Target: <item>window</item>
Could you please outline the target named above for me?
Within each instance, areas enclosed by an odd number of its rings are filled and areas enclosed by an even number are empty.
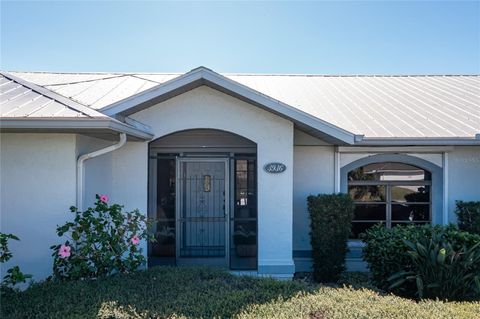
[[[231,243],[230,248],[230,269],[239,270],[256,269],[257,265],[257,202],[256,185],[257,181],[256,174],[256,158],[246,155],[236,155],[234,161],[234,211],[230,218]]]
[[[348,192],[355,202],[355,212],[352,229],[352,238],[358,238],[358,235],[377,223],[382,222],[389,228],[397,225],[410,223],[417,224],[423,224],[431,222],[431,176],[430,172],[408,164],[393,162],[371,163],[348,172]]]
[[[156,161],[156,206],[149,217],[155,219],[154,234],[156,242],[149,245],[151,248],[149,257],[156,257],[159,264],[169,264],[174,262],[175,254],[175,203],[176,193],[175,189],[176,175],[176,162],[175,158],[176,154],[165,154],[151,159],[151,161]]]

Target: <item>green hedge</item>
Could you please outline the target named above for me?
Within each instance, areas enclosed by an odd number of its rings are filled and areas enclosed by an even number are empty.
[[[455,212],[457,216],[459,228],[464,231],[467,231],[473,233],[480,234],[480,201],[456,201],[456,210]]]
[[[314,279],[321,282],[332,282],[338,280],[339,276],[345,268],[345,257],[348,250],[347,243],[351,230],[351,223],[353,218],[354,208],[354,203],[348,194],[322,194],[315,196],[310,196],[307,198],[311,224],[311,240],[313,263],[313,271]]]
[[[404,226],[398,226],[388,229],[379,224],[366,231],[361,237],[366,244],[363,250],[364,258],[367,262],[372,275],[372,280],[379,288],[410,297],[437,297],[443,298],[450,293],[444,291],[438,292],[432,292],[428,295],[419,290],[420,284],[436,288],[441,285],[445,290],[448,284],[451,291],[464,289],[467,282],[472,285],[471,279],[476,275],[480,280],[480,257],[473,260],[462,259],[464,252],[471,248],[475,249],[474,255],[478,256],[480,248],[480,235],[460,231],[456,225],[440,226],[416,226],[412,225]],[[392,287],[392,276],[401,272],[408,274],[410,280],[406,280],[397,287]],[[459,278],[452,278],[457,276],[449,271],[454,267],[459,267],[469,279],[463,282]],[[446,255],[452,257],[443,264],[437,263],[439,253],[442,248],[446,249]],[[456,292],[450,295],[456,299],[467,299],[471,297],[466,294],[459,297]],[[424,253],[431,259],[424,258],[420,263],[418,256]],[[431,271],[433,267],[437,267],[435,271]],[[459,275],[460,271],[454,272]]]
[[[259,318],[308,319],[316,318],[331,319],[347,319],[351,318],[388,319],[407,318],[438,319],[448,318],[477,319],[480,312],[480,302],[442,302],[429,300],[418,302],[392,295],[386,295],[369,289],[316,285],[303,281],[281,281],[268,278],[256,278],[232,275],[227,272],[201,267],[190,268],[186,267],[154,267],[148,270],[93,280],[87,280],[60,282],[45,282],[33,285],[25,291],[9,293],[0,303],[0,318],[10,319],[47,318],[71,319],[76,318],[121,318],[126,319],[169,318],[226,318],[249,319]]]

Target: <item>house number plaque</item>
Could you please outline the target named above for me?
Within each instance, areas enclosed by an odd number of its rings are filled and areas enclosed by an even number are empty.
[[[268,163],[264,165],[264,170],[269,173],[281,173],[285,171],[286,169],[286,165],[281,163],[276,163],[276,162],[274,163]]]

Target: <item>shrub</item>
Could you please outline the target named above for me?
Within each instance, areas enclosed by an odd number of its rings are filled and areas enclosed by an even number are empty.
[[[136,270],[146,262],[139,244],[143,240],[153,240],[153,236],[149,234],[147,230],[149,223],[146,217],[137,210],[125,213],[121,211],[123,206],[115,204],[111,205],[107,203],[108,199],[107,195],[97,196],[94,208],[89,208],[82,213],[74,207],[69,208],[75,215],[73,222],[69,222],[57,228],[57,235],[69,237],[63,244],[52,246],[54,261],[53,273],[55,278],[64,280],[69,279],[82,279],[103,277],[117,273],[128,273]]]
[[[361,271],[352,272],[346,271],[341,274],[337,283],[338,285],[343,286],[351,287],[360,289],[367,288],[376,291],[380,291],[371,281],[370,274],[367,272],[359,272]]]
[[[23,273],[17,265],[7,270],[7,274],[3,277],[2,285],[6,287],[13,288],[16,284],[21,283],[25,283],[27,279],[31,278],[32,275]],[[6,234],[0,232],[0,263],[4,263],[11,259],[13,255],[9,249],[8,244],[9,240],[19,240],[19,238],[12,234]]]
[[[369,229],[364,233],[359,236],[366,244],[363,249],[363,257],[367,263],[372,276],[372,282],[378,287],[386,291],[390,284],[387,279],[392,275],[408,267],[412,263],[406,252],[407,248],[402,241],[403,239],[414,240],[419,233],[415,226],[411,225],[400,227],[395,227],[388,229],[382,224],[377,224]]]
[[[388,279],[392,283],[390,288],[401,287],[409,281],[415,283],[416,289],[416,294],[420,299],[424,298],[439,299],[444,300],[449,299],[453,300],[472,299],[476,296],[480,296],[480,241],[471,246],[463,245],[459,249],[454,247],[444,231],[440,230],[439,232],[433,232],[430,238],[426,237],[420,237],[415,243],[411,241],[403,240],[403,242],[407,247],[407,253],[411,259],[413,265],[412,270],[408,271],[403,270],[395,274]]]
[[[470,299],[469,293],[465,291],[459,291],[465,286],[472,288],[474,277],[479,275],[480,267],[480,260],[475,259],[479,248],[480,236],[459,231],[457,225],[439,226],[432,226],[428,225],[420,226],[409,225],[405,226],[397,226],[391,229],[387,229],[381,225],[377,225],[363,233],[362,238],[366,244],[363,250],[364,258],[367,262],[372,275],[372,280],[379,288],[392,291],[399,294],[411,297],[443,297],[451,299]],[[441,265],[435,263],[441,248],[445,248],[445,254],[450,258]],[[416,248],[418,243],[428,251],[428,261],[424,250],[419,254],[425,257],[411,258],[420,252],[413,252],[412,243]],[[443,289],[441,295],[435,287],[441,285],[447,285]],[[419,286],[428,287],[422,291],[429,290],[427,294],[419,291]],[[426,249],[427,245],[431,245],[431,250]],[[402,277],[400,274],[404,274],[403,281],[399,282]],[[417,281],[417,274],[422,282]],[[471,254],[469,258],[464,254]]]
[[[467,202],[463,201],[456,201],[456,210],[455,212],[457,216],[459,228],[464,231],[467,231],[473,233],[480,234],[480,201],[471,201]]]
[[[427,300],[420,302],[381,293],[366,289],[317,285],[302,281],[275,280],[270,278],[255,278],[244,276],[235,276],[225,271],[200,267],[152,267],[145,271],[140,271],[130,274],[123,274],[93,281],[45,282],[35,284],[25,291],[13,293],[0,301],[0,318],[18,319],[39,318],[125,318],[137,319],[144,318],[226,318],[247,319],[270,318],[313,319],[311,318],[336,319],[366,318],[371,319],[403,319],[407,318],[436,319],[477,319],[480,312],[480,302],[446,302]]]
[[[345,256],[348,250],[347,245],[347,241],[351,231],[351,222],[353,218],[354,204],[349,195],[343,194],[322,195],[312,196],[308,196],[308,209],[310,214],[311,226],[311,240],[313,263],[313,274],[315,280],[323,282],[330,282],[337,281],[340,274],[344,271],[345,265]]]

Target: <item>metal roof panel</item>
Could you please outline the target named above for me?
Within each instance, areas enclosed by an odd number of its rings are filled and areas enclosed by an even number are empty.
[[[480,76],[354,76],[226,74],[228,78],[322,120],[354,133],[363,135],[367,138],[440,138],[472,137],[480,132]],[[18,77],[26,79],[57,93],[71,98],[77,102],[92,108],[99,109],[177,77],[182,74],[144,73],[31,73],[13,73]]]

